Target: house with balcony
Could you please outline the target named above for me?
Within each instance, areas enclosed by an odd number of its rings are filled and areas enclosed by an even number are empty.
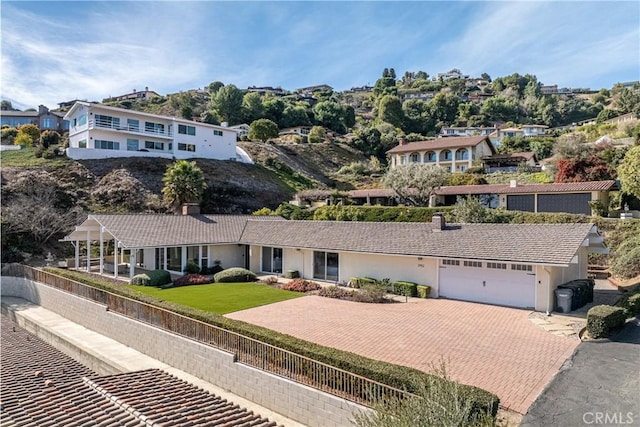
[[[158,157],[174,159],[204,158],[222,160],[243,160],[236,150],[236,130],[226,127],[207,124],[179,118],[158,115],[86,102],[76,102],[63,118],[69,122],[69,147],[66,154],[73,159],[96,159],[118,157]]]
[[[467,136],[490,135],[497,131],[497,127],[468,127],[442,127],[440,133],[439,137],[460,137]]]
[[[446,169],[451,172],[463,172],[472,166],[474,161],[496,153],[495,149],[488,136],[482,134],[481,136],[440,138],[435,140],[407,143],[401,140],[399,145],[387,152],[391,168],[412,163],[421,163],[437,165]]]

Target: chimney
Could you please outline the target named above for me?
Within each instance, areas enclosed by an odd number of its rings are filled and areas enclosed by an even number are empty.
[[[226,122],[223,122],[219,125],[222,127],[228,127],[229,125],[229,123],[225,121]]]
[[[446,228],[445,219],[442,213],[435,213],[432,217],[432,231],[438,232],[443,230]]]
[[[402,146],[406,144],[406,142],[405,138],[400,138],[399,141],[399,146]]]
[[[134,93],[136,93],[136,89],[134,87],[133,92]]]
[[[186,203],[182,205],[182,215],[199,215],[200,213],[200,205],[197,203]]]
[[[145,88],[145,92],[146,90],[148,93],[149,89],[147,85]]]
[[[516,188],[517,186],[517,181],[516,179],[512,179],[511,181],[510,179],[510,187],[512,188]]]

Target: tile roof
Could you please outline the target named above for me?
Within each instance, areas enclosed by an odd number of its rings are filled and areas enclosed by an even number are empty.
[[[616,183],[613,179],[604,181],[577,182],[569,183],[526,184],[518,183],[515,187],[511,187],[510,184],[500,184],[470,185],[442,187],[435,192],[439,195],[472,194],[511,194],[534,193],[570,193],[579,192],[602,191],[610,190],[615,187]]]
[[[257,221],[249,220],[242,237],[241,243],[270,246],[297,247],[318,250],[439,257],[539,263],[544,264],[568,264],[572,259],[592,228],[592,224],[473,224],[451,225],[441,232],[434,232],[430,223],[401,223],[314,221]]]
[[[493,147],[487,135],[483,135],[481,136],[459,137],[453,137],[439,138],[434,140],[413,142],[402,145],[399,145],[386,152],[390,154],[410,152],[424,151],[440,149],[445,149],[466,147],[479,145],[481,142],[486,141],[493,151]]]
[[[200,426],[245,426],[268,427],[277,424],[160,370],[155,369],[104,376],[98,376],[90,370],[24,330],[3,315],[1,341],[2,345],[1,385],[0,383],[2,426],[46,427],[51,426],[168,426],[177,427]]]
[[[172,215],[126,214],[122,215],[104,214],[93,214],[88,217],[93,218],[111,234],[117,237],[125,248],[134,248],[163,246],[235,243],[239,241],[247,219],[252,218],[264,218],[247,215]]]

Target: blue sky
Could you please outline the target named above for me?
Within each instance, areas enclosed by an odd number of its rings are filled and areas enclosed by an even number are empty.
[[[204,87],[215,80],[238,86],[279,86],[290,90],[316,84],[328,84],[338,91],[376,82],[384,68],[394,68],[399,77],[406,71],[425,71],[432,75],[455,68],[476,77],[485,71],[494,78],[515,73],[536,75],[542,83],[570,87],[609,88],[617,82],[640,80],[640,2],[573,2],[495,1],[444,2],[424,1],[398,2],[367,1],[347,2],[293,2],[289,1],[231,2],[111,1],[107,2],[53,1],[1,1],[1,71],[0,98],[11,100],[17,107],[28,108],[43,104],[53,108],[60,102],[75,99],[99,100],[146,87],[163,94]]]

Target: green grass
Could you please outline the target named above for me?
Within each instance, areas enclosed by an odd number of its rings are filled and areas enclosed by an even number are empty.
[[[251,283],[216,283],[205,285],[197,285],[182,287],[163,289],[153,287],[137,286],[128,286],[126,287],[162,300],[222,315],[233,312],[273,303],[304,296],[303,293],[282,290],[261,284]]]
[[[67,165],[69,161],[69,159],[63,156],[55,159],[49,159],[35,157],[36,147],[26,147],[20,150],[4,151],[0,152],[0,162],[3,167],[27,167],[40,166],[59,167]]]

